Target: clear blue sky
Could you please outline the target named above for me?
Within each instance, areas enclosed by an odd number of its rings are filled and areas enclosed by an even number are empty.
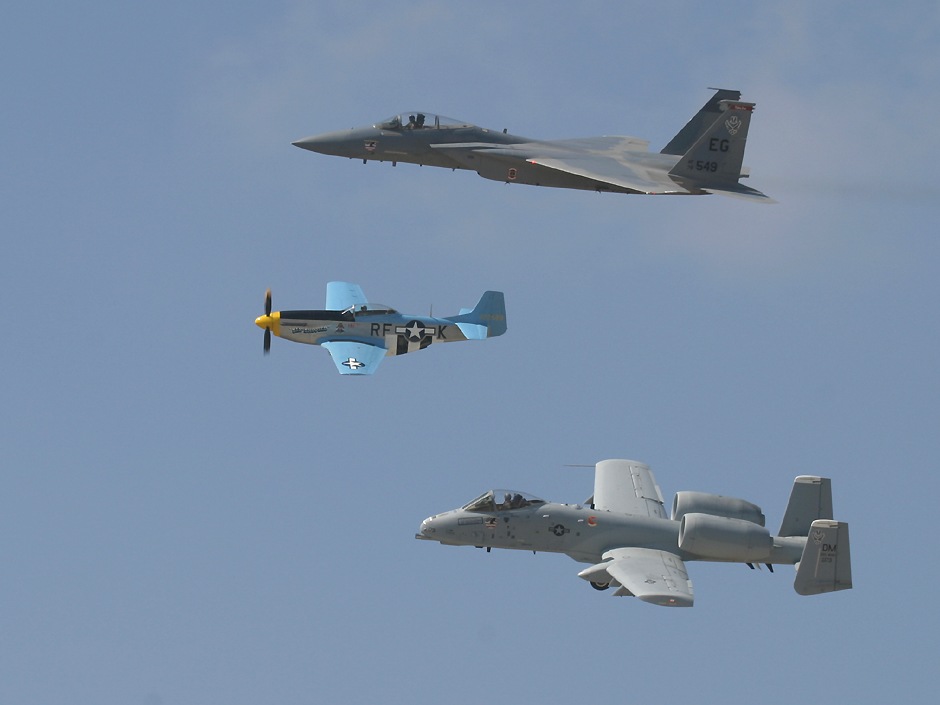
[[[746,3],[448,3],[166,2],[141,6],[105,2],[20,4],[5,11],[0,33],[4,96],[0,118],[4,342],[0,436],[0,702],[18,705],[268,703],[662,702],[875,703],[935,699],[938,566],[934,544],[940,449],[938,154],[940,12],[935,4],[788,3],[785,10]],[[794,475],[831,475],[837,518],[851,522],[855,590],[810,598],[794,594],[791,569],[757,573],[740,566],[690,564],[697,606],[676,612],[592,591],[566,556],[444,547],[412,539],[423,517],[462,504],[490,487],[513,487],[554,501],[581,501],[592,492],[592,471],[566,467],[616,456],[650,463],[667,498],[684,488],[739,496],[760,504],[776,529]],[[290,141],[416,108],[535,138],[635,134],[659,150],[710,95],[707,86],[735,88],[757,104],[745,156],[753,185],[780,201],[772,207],[724,198],[647,198],[501,185],[466,172],[339,160],[295,149]],[[506,291],[510,332],[500,338],[388,360],[373,379],[340,378],[324,350],[277,341],[267,359],[254,321],[269,286],[277,308],[318,307],[330,279],[357,281],[371,298],[406,311],[452,314],[490,288]]]

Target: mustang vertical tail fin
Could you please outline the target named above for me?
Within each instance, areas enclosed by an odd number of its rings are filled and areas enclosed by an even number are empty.
[[[741,185],[738,181],[742,174],[742,167],[747,135],[754,104],[737,101],[723,100],[718,103],[721,111],[707,130],[703,132],[668,174],[692,192],[710,192],[768,202],[773,202],[766,195],[754,189]]]
[[[717,116],[721,111],[720,102],[728,100],[733,101],[740,100],[741,95],[740,91],[723,89],[712,89],[717,91],[661,151],[664,154],[683,155],[689,150],[714,121]]]
[[[486,291],[473,309],[461,309],[460,314],[446,319],[454,322],[468,339],[482,339],[502,335],[507,329],[504,293],[495,291]]]
[[[821,519],[812,522],[810,530],[797,571],[794,588],[799,595],[809,595],[848,589],[852,589],[850,554],[849,531],[847,523]]]

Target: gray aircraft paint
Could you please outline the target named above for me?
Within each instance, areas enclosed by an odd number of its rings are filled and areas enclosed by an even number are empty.
[[[678,493],[671,516],[666,515],[656,478],[645,464],[629,460],[606,460],[596,464],[594,495],[584,504],[557,504],[508,490],[491,490],[462,507],[426,518],[415,537],[443,544],[562,553],[580,562],[594,564],[578,574],[600,590],[615,585],[617,595],[637,595],[641,600],[664,606],[692,606],[693,592],[683,562],[695,561],[798,566],[795,590],[804,595],[852,588],[848,524],[832,521],[830,481],[826,478],[803,476],[796,478],[782,526],[791,533],[772,537],[764,527],[764,516],[759,507],[743,500],[695,492]]]
[[[762,193],[739,183],[746,175],[742,163],[753,103],[739,102],[740,92],[719,89],[659,154],[648,152],[648,141],[633,137],[607,136],[557,140],[535,140],[420,111],[402,113],[369,126],[325,133],[293,142],[298,147],[323,154],[372,161],[398,162],[474,171],[484,178],[509,183],[630,194],[698,195],[716,193],[767,203],[774,202]]]

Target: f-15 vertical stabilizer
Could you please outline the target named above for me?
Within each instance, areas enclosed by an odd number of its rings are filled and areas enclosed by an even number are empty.
[[[709,128],[702,133],[696,141],[669,172],[669,176],[693,193],[710,192],[769,203],[774,201],[762,193],[739,183],[741,177],[746,141],[754,103],[723,100],[719,102],[720,112]]]
[[[714,123],[716,117],[721,111],[720,102],[728,100],[737,101],[741,99],[741,94],[738,90],[718,89],[712,89],[717,91],[700,110],[660,152],[664,154],[684,155],[706,130]]]
[[[848,523],[829,520],[817,520],[812,523],[797,571],[794,588],[799,595],[809,595],[848,589],[852,589],[849,534]]]

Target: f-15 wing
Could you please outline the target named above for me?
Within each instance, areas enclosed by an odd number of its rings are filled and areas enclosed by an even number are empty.
[[[477,170],[487,162],[504,164],[507,169],[522,162],[554,172],[560,172],[640,193],[653,194],[681,194],[690,193],[670,178],[663,167],[652,169],[630,159],[630,155],[647,154],[648,142],[637,138],[613,136],[565,140],[549,144],[538,142],[494,146],[486,143],[472,143],[432,145],[466,166]]]
[[[633,595],[645,602],[662,606],[689,607],[693,606],[693,589],[683,562],[678,556],[664,551],[642,548],[620,548],[604,552],[606,572],[623,587],[614,595]]]
[[[369,375],[374,373],[387,352],[384,348],[360,342],[339,340],[324,342],[320,345],[328,350],[340,374],[353,375]]]
[[[536,157],[529,159],[529,163],[617,186],[646,194],[684,194],[690,192],[677,184],[663,173],[646,169],[641,166],[622,162],[616,158],[598,155],[580,155],[564,158],[544,158]]]

